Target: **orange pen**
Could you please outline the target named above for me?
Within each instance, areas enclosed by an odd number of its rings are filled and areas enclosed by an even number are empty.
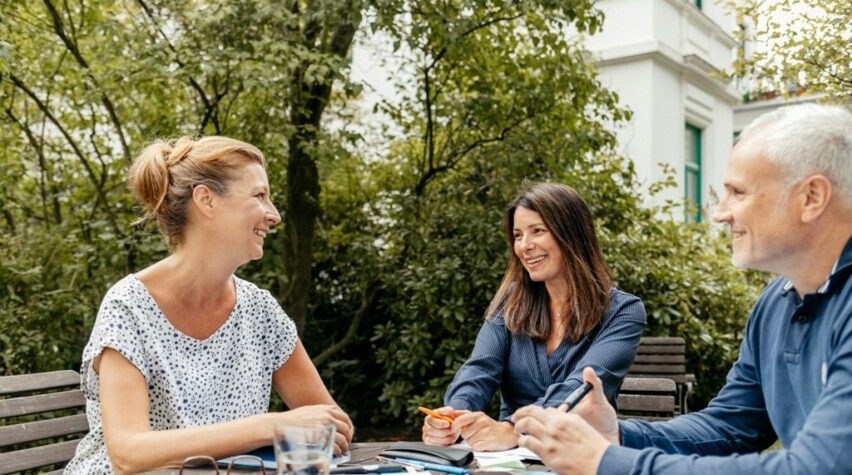
[[[452,424],[455,420],[452,416],[439,413],[433,410],[420,406],[418,406],[418,410],[423,413],[432,417],[446,421]]]

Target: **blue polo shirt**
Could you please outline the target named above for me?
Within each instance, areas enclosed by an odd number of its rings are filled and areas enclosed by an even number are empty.
[[[608,447],[597,472],[604,475],[625,474],[722,474],[726,475],[749,474],[852,474],[852,278],[852,243],[849,239],[828,279],[816,292],[801,299],[787,278],[776,279],[763,292],[750,316],[739,357],[727,376],[726,384],[706,409],[664,422],[621,421],[622,446]],[[783,443],[784,449],[760,455],[760,451],[771,445],[777,438]]]

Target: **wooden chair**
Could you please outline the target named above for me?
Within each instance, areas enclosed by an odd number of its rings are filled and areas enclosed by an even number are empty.
[[[25,375],[0,377],[0,450],[0,475],[34,469],[53,470],[50,474],[62,473],[61,467],[72,458],[79,440],[89,429],[84,409],[85,399],[80,389],[80,375],[74,371],[68,370]]]
[[[675,415],[676,385],[671,379],[661,378],[635,378],[627,377],[623,382],[617,397],[618,415],[620,419],[641,419],[651,421],[672,419]]]
[[[628,376],[638,378],[667,378],[675,382],[677,388],[676,413],[683,414],[688,412],[688,400],[692,392],[692,388],[695,381],[694,375],[686,372],[686,348],[684,339],[680,337],[642,337],[638,350],[632,366],[628,372]]]

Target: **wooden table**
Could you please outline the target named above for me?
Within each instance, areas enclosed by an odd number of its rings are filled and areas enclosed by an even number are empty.
[[[346,464],[357,464],[378,463],[375,456],[394,442],[367,442],[365,443],[355,443],[350,446],[351,461]],[[184,474],[201,475],[212,475],[216,473],[210,466],[204,467],[184,469]],[[179,469],[165,469],[145,473],[149,475],[178,475]],[[250,470],[252,469],[235,469],[231,473],[245,474],[260,473],[260,469]],[[527,470],[542,471],[547,471],[546,467],[537,464],[527,466]],[[274,475],[275,470],[267,470],[267,474]],[[226,470],[223,467],[219,472],[224,475]],[[474,471],[476,466],[473,466],[468,469]]]

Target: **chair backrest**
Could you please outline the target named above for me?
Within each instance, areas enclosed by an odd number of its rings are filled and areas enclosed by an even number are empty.
[[[0,420],[3,424],[0,428],[0,475],[38,468],[59,468],[72,458],[79,440],[89,429],[85,413],[85,399],[80,388],[80,376],[76,371],[67,370],[43,373],[0,377]]]
[[[629,370],[628,375],[632,377],[656,377],[672,379],[676,384],[683,384],[687,382],[685,359],[686,348],[684,339],[680,337],[642,337],[633,364]]]
[[[626,377],[623,382],[617,397],[618,415],[620,419],[637,418],[647,420],[664,420],[671,419],[675,414],[676,386],[672,380],[663,378],[636,378]]]
[[[642,337],[633,364],[628,372],[628,376],[642,378],[667,378],[675,382],[677,387],[676,414],[682,414],[688,412],[688,403],[695,381],[695,375],[686,372],[686,347],[684,339],[680,337]]]

